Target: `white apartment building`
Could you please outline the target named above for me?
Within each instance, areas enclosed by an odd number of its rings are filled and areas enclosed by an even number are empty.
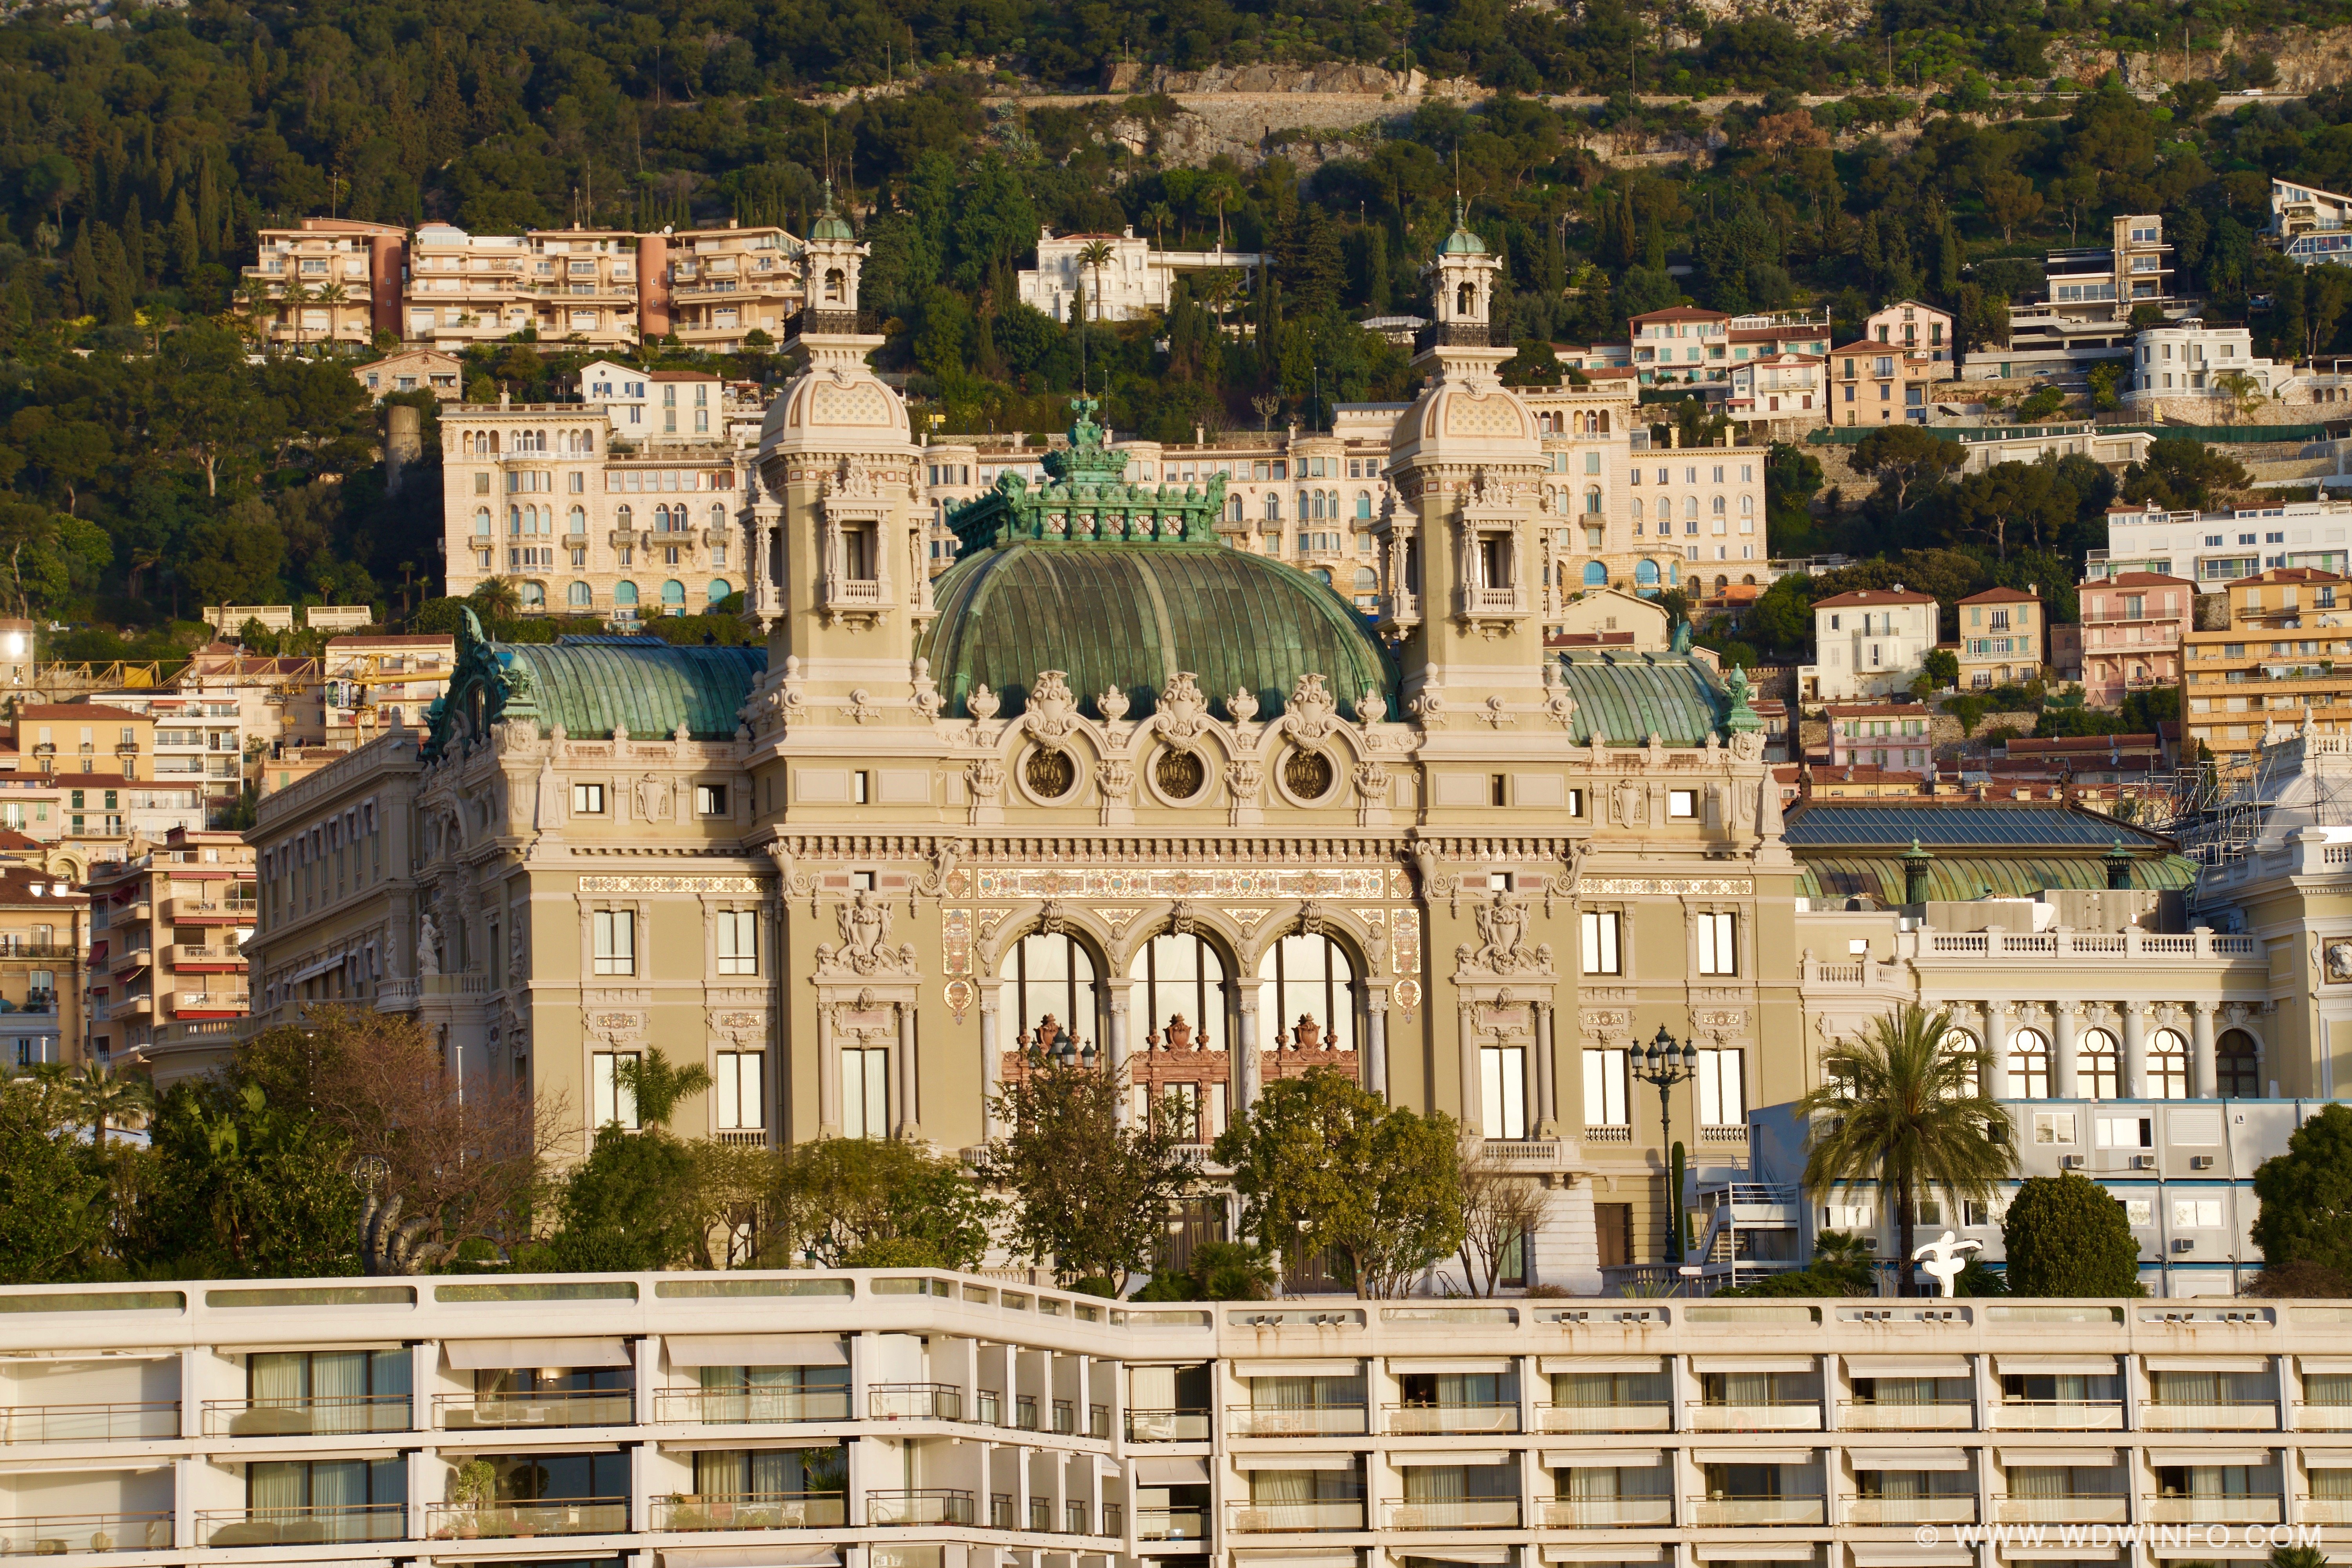
[[[2166,511],[2145,505],[2111,507],[2107,514],[2109,546],[2088,552],[2084,575],[2096,580],[2129,572],[2150,572],[2192,579],[2201,592],[2215,592],[2237,579],[2276,567],[2308,567],[2342,574],[2352,562],[2352,500],[2321,500],[2215,512]]]
[[[2352,265],[2352,197],[2273,177],[2271,187],[2272,219],[2267,232],[2288,257],[2307,266],[2322,260]]]
[[[739,426],[754,436],[763,406],[740,385],[732,386],[715,374],[687,371],[648,371],[614,361],[598,360],[583,367],[572,388],[581,402],[604,410],[612,439],[631,444],[680,443],[704,445],[732,439]]]
[[[544,341],[624,346],[638,342],[638,237],[633,231],[581,229],[479,237],[449,224],[429,223],[419,226],[408,246],[410,277],[404,294],[402,332],[408,341],[448,345],[497,341],[529,328]]]
[[[1731,366],[1727,412],[1736,423],[1797,427],[1823,424],[1828,420],[1830,401],[1826,357],[1784,353]]]
[[[2175,293],[2174,248],[2164,237],[2161,215],[2145,214],[2114,216],[2108,245],[2053,250],[2045,256],[2045,295],[2043,300],[2012,308],[2008,346],[1990,345],[1972,353],[1962,374],[1969,380],[2049,377],[2077,383],[2089,368],[2103,360],[2129,361],[2136,331],[2129,321],[2135,308],[2154,307],[2168,322],[2191,315],[2200,302]]]
[[[242,787],[246,733],[244,704],[232,697],[168,688],[111,691],[94,698],[107,706],[142,714],[153,722],[152,775],[155,783],[163,786],[201,787],[208,812],[216,814],[235,805]]]
[[[1806,702],[1831,702],[1886,696],[1907,689],[1937,639],[1938,605],[1933,596],[1898,587],[1894,589],[1854,591],[1821,599],[1813,605],[1815,663],[1799,668],[1800,698]]]
[[[1060,321],[1067,321],[1072,302],[1083,289],[1088,319],[1117,322],[1166,311],[1172,301],[1175,280],[1182,273],[1234,269],[1245,274],[1236,300],[1255,286],[1255,274],[1268,262],[1264,254],[1223,251],[1175,252],[1157,250],[1130,228],[1118,235],[1084,233],[1061,236],[1041,227],[1036,267],[1015,276],[1018,300]],[[1092,246],[1108,246],[1109,256],[1099,268],[1086,265],[1081,259]]]
[[[1632,362],[1643,385],[1728,384],[1730,317],[1721,312],[1680,306],[1633,317],[1628,326],[1633,339]]]
[[[396,226],[355,221],[310,218],[292,227],[259,230],[255,262],[242,270],[247,290],[259,294],[249,309],[268,342],[290,345],[332,342],[369,344],[377,331],[398,331],[405,230]]]
[[[2266,399],[2283,392],[2294,369],[2252,354],[2249,327],[2210,326],[2192,317],[2174,324],[2143,330],[2137,338],[2126,398],[2136,409],[2164,402],[2210,403],[2216,412],[2226,411],[2242,391]]]
[[[1890,303],[1865,319],[1863,338],[1875,342],[1901,346],[1906,353],[1921,355],[1936,364],[1948,364],[1954,356],[1953,320],[1949,312],[1916,300],[1906,299]]]

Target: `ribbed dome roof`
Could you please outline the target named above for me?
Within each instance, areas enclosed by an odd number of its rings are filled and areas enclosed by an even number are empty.
[[[493,643],[482,637],[469,611],[459,635],[457,656],[448,692],[432,707],[425,755],[436,756],[450,743],[508,719],[531,721],[544,736],[560,724],[572,739],[603,738],[619,727],[635,738],[671,737],[682,723],[693,740],[718,741],[731,738],[740,723],[740,710],[767,665],[764,647],[675,647],[651,636],[566,637],[552,645]]]
[[[1018,714],[1041,670],[1062,669],[1087,713],[1096,713],[1096,697],[1114,686],[1129,695],[1130,721],[1149,716],[1173,672],[1191,671],[1220,711],[1237,689],[1256,694],[1261,717],[1278,713],[1302,674],[1323,674],[1345,713],[1354,716],[1360,693],[1373,687],[1393,709],[1396,689],[1394,667],[1348,603],[1321,582],[1266,558],[1221,545],[1018,542],[966,556],[938,581],[939,613],[920,647],[952,715],[965,715],[964,700],[982,683],[1003,698],[1003,714]]]

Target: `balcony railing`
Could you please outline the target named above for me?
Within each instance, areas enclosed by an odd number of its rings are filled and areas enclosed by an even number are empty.
[[[1859,1497],[1847,1500],[1843,1508],[1846,1522],[1856,1525],[1970,1524],[1976,1522],[1976,1500],[1971,1494],[1946,1494],[1907,1498]]]
[[[2141,1520],[2143,1523],[2210,1525],[2266,1525],[2283,1522],[2282,1500],[2278,1495],[2239,1494],[2142,1497]]]
[[[1661,1402],[1653,1404],[1601,1405],[1538,1405],[1536,1409],[1537,1430],[1547,1433],[1591,1432],[1663,1432],[1671,1429],[1670,1404]]]
[[[127,1441],[176,1437],[179,1434],[181,1407],[177,1402],[34,1405],[0,1409],[0,1444]]]
[[[1462,1434],[1511,1434],[1519,1431],[1519,1408],[1516,1401],[1456,1405],[1400,1405],[1384,1406],[1386,1429],[1391,1433],[1403,1435]]]
[[[2295,1411],[2294,1425],[2298,1430],[2352,1431],[2352,1404],[2318,1404],[2298,1401],[2293,1405]]]
[[[1660,1496],[1549,1500],[1540,1505],[1538,1524],[1543,1528],[1585,1529],[1670,1527],[1673,1521],[1671,1498]]]
[[[962,1392],[958,1386],[934,1384],[885,1384],[873,1385],[869,1391],[870,1414],[873,1418],[888,1420],[919,1419],[958,1421],[962,1420]]]
[[[1770,1497],[1717,1495],[1689,1500],[1687,1518],[1694,1528],[1769,1526],[1818,1526],[1826,1523],[1825,1502],[1822,1496],[1790,1496]]]
[[[1492,1498],[1417,1502],[1408,1501],[1389,1504],[1387,1521],[1388,1528],[1400,1531],[1516,1529],[1520,1523],[1520,1505],[1517,1498]]]
[[[2278,1406],[2275,1400],[2201,1402],[2194,1404],[2140,1402],[2137,1425],[2141,1429],[2170,1431],[2221,1431],[2275,1430],[2278,1426]]]
[[[1706,1431],[1790,1430],[1821,1430],[1822,1408],[1819,1399],[1728,1403],[1689,1402],[1688,1410],[1693,1429]]]
[[[1244,1534],[1326,1532],[1360,1531],[1365,1528],[1365,1509],[1361,1500],[1288,1503],[1254,1502],[1234,1505],[1229,1513],[1232,1532]]]
[[[427,1536],[435,1540],[467,1540],[614,1534],[625,1533],[629,1528],[629,1505],[625,1498],[590,1498],[574,1500],[431,1504],[426,1509]]]
[[[963,1489],[919,1489],[893,1491],[869,1491],[866,1495],[866,1524],[878,1527],[909,1527],[971,1524],[974,1521],[974,1494]]]
[[[196,1543],[211,1548],[332,1544],[404,1540],[407,1532],[405,1505],[381,1504],[326,1507],[252,1508],[221,1510],[199,1510],[194,1517]]]
[[[1125,1414],[1126,1438],[1131,1443],[1204,1442],[1213,1439],[1212,1411],[1205,1409],[1144,1410],[1129,1408]]]
[[[674,1531],[825,1529],[844,1527],[846,1517],[845,1499],[841,1491],[785,1494],[674,1494],[655,1499],[650,1505],[650,1530]]]
[[[632,1395],[626,1392],[557,1391],[544,1393],[439,1395],[435,1398],[436,1426],[452,1430],[530,1426],[620,1426],[634,1424]]]
[[[404,1395],[205,1401],[203,1407],[204,1429],[207,1436],[230,1437],[305,1436],[320,1434],[408,1431],[411,1427],[411,1401]]]
[[[1995,1428],[2019,1430],[2121,1430],[2124,1422],[2121,1400],[2036,1401],[2005,1400],[1990,1407],[1991,1424]]]
[[[2338,1526],[2352,1525],[2352,1498],[2325,1498],[2312,1497],[2298,1501],[2298,1511],[2301,1521],[2305,1523]]]
[[[167,1550],[174,1546],[173,1516],[168,1512],[142,1513],[90,1513],[24,1516],[0,1520],[0,1555],[59,1555],[71,1553]]]
[[[1206,1539],[1207,1510],[1200,1508],[1169,1508],[1165,1509],[1139,1509],[1136,1512],[1136,1534],[1139,1541],[1199,1541]]]
[[[1368,1434],[1367,1407],[1362,1405],[1330,1405],[1296,1409],[1227,1407],[1227,1429],[1230,1436],[1243,1437],[1272,1437],[1361,1436]]]
[[[845,1421],[850,1418],[850,1394],[847,1387],[805,1391],[743,1387],[666,1389],[656,1391],[656,1421],[665,1424],[720,1425]]]
[[[1842,1429],[1882,1431],[1892,1430],[1971,1430],[1974,1421],[1974,1405],[1968,1401],[1944,1401],[1923,1405],[1894,1405],[1841,1400],[1839,1424]]]
[[[2128,1499],[2119,1494],[2069,1494],[2045,1497],[2000,1497],[1993,1500],[1994,1521],[2002,1523],[2121,1524],[2126,1521]]]

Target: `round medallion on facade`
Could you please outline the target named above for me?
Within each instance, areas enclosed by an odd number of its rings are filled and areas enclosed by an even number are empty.
[[[1205,787],[1208,776],[1206,764],[1199,752],[1187,748],[1169,747],[1163,749],[1154,762],[1151,777],[1160,794],[1172,803],[1183,803],[1196,798]]]
[[[1302,803],[1318,803],[1331,792],[1337,774],[1330,756],[1319,750],[1296,748],[1288,753],[1282,765],[1282,782],[1287,793]]]
[[[1058,801],[1074,792],[1077,779],[1077,769],[1075,762],[1067,752],[1055,748],[1040,746],[1033,750],[1024,763],[1023,779],[1029,792],[1040,801]]]

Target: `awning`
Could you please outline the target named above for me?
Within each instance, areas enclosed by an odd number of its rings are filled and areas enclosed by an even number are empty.
[[[1631,1542],[1621,1545],[1607,1543],[1546,1542],[1540,1549],[1544,1562],[1655,1565],[1660,1560],[1660,1547],[1651,1543]]]
[[[2147,1451],[2147,1460],[2152,1468],[2187,1468],[2210,1466],[2262,1467],[2272,1463],[2273,1451],[2266,1448],[2237,1448],[2223,1447],[2202,1447],[2194,1448],[2152,1448]]]
[[[1801,1373],[1814,1371],[1818,1363],[1812,1355],[1787,1355],[1751,1354],[1748,1355],[1696,1356],[1692,1357],[1693,1371],[1700,1373]]]
[[[747,1433],[740,1428],[730,1428],[714,1425],[699,1435],[656,1439],[655,1446],[660,1452],[688,1454],[706,1451],[730,1450],[760,1451],[832,1446],[827,1443],[811,1438],[804,1430],[772,1431],[765,1435]]]
[[[837,1568],[842,1561],[840,1548],[828,1546],[758,1545],[751,1546],[665,1549],[659,1554],[662,1568]]]
[[[1996,1371],[1999,1375],[2115,1375],[2117,1369],[2115,1355],[2019,1355],[2002,1354],[1996,1357]]]
[[[1355,1457],[1350,1454],[1302,1454],[1286,1451],[1239,1453],[1233,1462],[1242,1470],[1348,1470],[1354,1468]]]
[[[274,1442],[270,1436],[239,1438],[235,1454],[215,1454],[211,1461],[217,1464],[236,1464],[291,1459],[328,1461],[374,1460],[387,1458],[383,1449],[305,1449],[287,1446],[287,1439],[303,1435],[278,1434]]]
[[[2307,1449],[2302,1451],[2305,1469],[2352,1469],[2352,1449]]]
[[[1544,1468],[1652,1468],[1663,1463],[1663,1453],[1657,1449],[1548,1449],[1541,1452],[1540,1462]]]
[[[1811,1448],[1745,1447],[1739,1448],[1696,1448],[1691,1450],[1693,1461],[1700,1465],[1770,1464],[1786,1465],[1801,1465],[1813,1462],[1817,1450]]]
[[[1209,1483],[1210,1477],[1205,1459],[1199,1458],[1145,1458],[1134,1462],[1134,1479],[1138,1485],[1150,1487],[1167,1487]]]
[[[1882,1542],[1856,1543],[1851,1548],[1855,1568],[1968,1568],[1976,1562],[1976,1553],[1968,1548],[1957,1545],[1927,1546],[1899,1542]]]
[[[1713,1562],[1728,1561],[1808,1562],[1814,1558],[1817,1549],[1813,1543],[1803,1542],[1700,1542],[1692,1549],[1697,1560]]]
[[[620,1338],[585,1338],[480,1340],[446,1341],[444,1347],[449,1365],[456,1370],[509,1370],[523,1368],[604,1368],[630,1366],[631,1361],[625,1342]]]
[[[2051,1447],[2004,1447],[1998,1450],[1998,1462],[2004,1467],[2076,1468],[2103,1468],[2115,1467],[2119,1461],[2115,1448]]]
[[[332,956],[315,962],[297,971],[280,984],[299,984],[341,966],[347,962],[347,954],[338,953]]]
[[[1916,1447],[1859,1447],[1847,1450],[1853,1468],[1857,1470],[1887,1471],[1966,1471],[1970,1466],[1966,1451],[1957,1448]]]
[[[2307,1373],[2352,1373],[2352,1356],[2317,1356],[2305,1354],[2297,1357],[2302,1371]]]
[[[1593,1355],[1590,1356],[1545,1356],[1538,1359],[1538,1370],[1545,1376],[1580,1373],[1623,1373],[1656,1374],[1663,1370],[1663,1357],[1656,1355]]]
[[[1850,1374],[1856,1377],[1904,1379],[1959,1379],[1972,1375],[1969,1358],[1963,1355],[1928,1356],[1897,1356],[1850,1355],[1843,1358]]]
[[[1391,1452],[1387,1456],[1391,1464],[1403,1467],[1496,1466],[1512,1462],[1514,1456],[1507,1450],[1449,1450],[1409,1452]]]
[[[1396,1374],[1504,1374],[1515,1370],[1512,1358],[1390,1358],[1387,1363],[1388,1370]]]
[[[666,1342],[672,1365],[679,1367],[847,1366],[848,1357],[845,1342],[838,1335],[763,1333],[735,1335],[671,1335]]]
[[[1274,1378],[1354,1377],[1360,1374],[1362,1362],[1355,1358],[1277,1361],[1243,1361],[1236,1363],[1234,1374],[1244,1379]]]
[[[2145,1364],[2149,1371],[2192,1373],[2259,1373],[2270,1371],[2270,1358],[2263,1355],[2152,1355],[2145,1357]]]
[[[1251,1568],[1356,1568],[1360,1556],[1354,1551],[1286,1551],[1274,1550],[1256,1552],[1240,1550],[1234,1552],[1237,1563]]]
[[[1512,1561],[1514,1548],[1507,1546],[1453,1546],[1412,1554],[1428,1562],[1477,1565],[1507,1564]]]
[[[435,1447],[446,1451],[509,1452],[515,1449],[520,1440],[516,1428],[487,1428],[478,1431],[454,1429],[436,1434]],[[625,1452],[616,1440],[564,1442],[541,1440],[537,1435],[538,1428],[529,1432],[527,1446],[530,1455],[615,1454]],[[754,1443],[730,1445],[739,1447],[756,1447]]]
[[[403,1348],[402,1341],[350,1342],[341,1341],[309,1343],[287,1343],[244,1345],[220,1345],[214,1347],[215,1353],[224,1356],[350,1351],[392,1351]],[[120,1358],[110,1355],[109,1360]]]

